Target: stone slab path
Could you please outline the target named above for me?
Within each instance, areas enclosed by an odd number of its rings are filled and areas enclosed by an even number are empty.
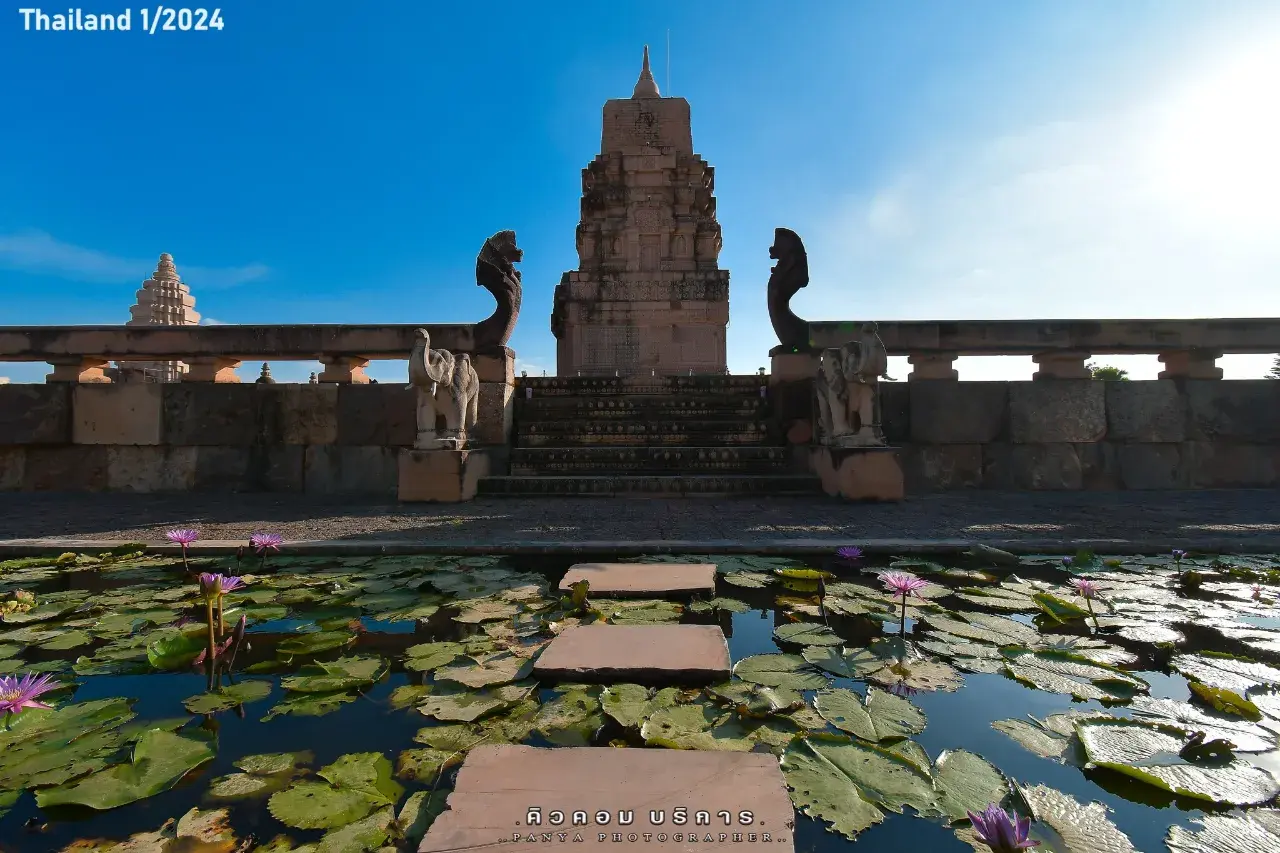
[[[533,676],[541,680],[555,682],[620,683],[707,685],[730,678],[731,662],[726,639],[720,627],[712,625],[628,625],[592,624],[567,629],[552,640],[534,661]]]
[[[638,597],[681,597],[701,593],[714,594],[716,564],[688,564],[666,563],[639,565],[632,563],[579,563],[570,567],[559,585],[560,591],[568,593],[574,584],[586,579],[590,594],[617,598]]]
[[[735,752],[577,747],[549,749],[503,745],[475,747],[467,754],[444,812],[435,819],[421,844],[419,853],[435,853],[493,847],[506,851],[543,851],[564,841],[573,845],[581,835],[581,849],[636,847],[646,850],[753,850],[792,853],[794,813],[776,756]],[[687,824],[675,826],[671,820],[678,807],[687,811]],[[530,827],[526,817],[533,806],[539,809],[541,824]],[[589,825],[572,826],[573,812],[587,812]],[[708,824],[695,825],[697,811],[708,812]],[[631,812],[631,824],[619,826],[619,813]],[[563,822],[557,826],[550,822],[554,812],[562,812]]]

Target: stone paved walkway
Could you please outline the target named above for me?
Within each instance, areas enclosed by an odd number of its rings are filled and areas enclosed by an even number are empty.
[[[489,546],[534,543],[718,540],[766,544],[802,540],[927,540],[956,539],[994,543],[1023,541],[1142,540],[1183,547],[1216,540],[1262,549],[1280,547],[1280,490],[1224,490],[1169,492],[955,492],[911,498],[902,504],[862,505],[808,497],[752,498],[625,499],[617,498],[480,499],[466,504],[438,505],[284,495],[173,495],[0,493],[0,540],[48,537],[156,541],[174,526],[198,526],[203,540],[244,540],[254,531],[276,531],[289,540],[387,541]]]

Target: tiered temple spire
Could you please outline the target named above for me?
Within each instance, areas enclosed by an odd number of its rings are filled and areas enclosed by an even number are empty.
[[[130,310],[131,317],[126,326],[160,325],[175,326],[199,324],[200,316],[194,309],[195,300],[186,284],[182,282],[170,254],[162,252],[155,271],[136,293],[137,302]],[[121,381],[140,380],[165,382],[178,381],[187,368],[182,362],[127,362],[118,365]]]
[[[651,72],[648,45],[645,45],[643,51],[642,67],[640,75],[633,91],[632,98],[660,97],[659,89]]]

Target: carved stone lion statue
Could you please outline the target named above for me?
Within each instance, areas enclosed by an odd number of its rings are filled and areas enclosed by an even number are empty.
[[[771,323],[780,342],[779,351],[807,350],[809,346],[809,335],[808,322],[795,315],[790,309],[789,300],[802,288],[806,287],[809,281],[807,254],[800,237],[794,232],[785,228],[776,228],[774,242],[769,251],[770,258],[778,261],[771,271],[767,286],[767,302]]]
[[[884,446],[885,439],[881,428],[878,381],[887,371],[887,352],[878,335],[876,323],[866,323],[862,327],[859,337],[838,348],[822,350],[819,373],[815,384],[819,413],[820,440],[823,444],[848,447],[859,446]]]
[[[510,338],[518,318],[522,299],[521,273],[514,268],[514,264],[522,260],[523,251],[517,247],[515,231],[503,230],[487,239],[477,257],[476,271],[477,285],[486,288],[495,298],[497,306],[493,314],[475,326],[475,345],[477,350],[487,350],[505,346]]]
[[[444,349],[430,349],[430,334],[424,329],[417,329],[415,344],[409,358],[409,387],[417,389],[417,405],[416,414],[417,434],[415,449],[455,448],[460,450],[467,440],[467,432],[478,421],[479,378],[466,353],[455,355]],[[443,414],[445,422],[444,433],[437,433],[437,413]]]

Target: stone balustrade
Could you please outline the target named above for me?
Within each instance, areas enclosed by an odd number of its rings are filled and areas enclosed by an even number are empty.
[[[53,366],[47,382],[110,383],[104,370],[112,362],[180,361],[188,365],[183,382],[239,383],[235,370],[243,361],[319,361],[325,366],[317,378],[320,383],[369,383],[363,369],[373,360],[405,360],[413,348],[415,329],[427,328],[434,347],[473,354],[482,380],[510,383],[510,349],[486,353],[476,352],[474,324],[436,325],[405,324],[401,325],[229,325],[195,326],[0,326],[0,362],[47,362]],[[484,361],[495,360],[492,371],[503,374],[486,380]]]
[[[1223,374],[1215,361],[1227,353],[1260,354],[1280,353],[1280,318],[1251,318],[1245,319],[1125,320],[879,321],[879,333],[890,355],[907,356],[912,368],[908,380],[958,380],[953,361],[960,356],[1030,355],[1039,367],[1033,379],[1065,379],[1090,378],[1084,363],[1098,356],[1125,354],[1155,354],[1165,366],[1158,378],[1221,379]],[[809,322],[809,342],[815,350],[839,346],[854,338],[864,321]]]

